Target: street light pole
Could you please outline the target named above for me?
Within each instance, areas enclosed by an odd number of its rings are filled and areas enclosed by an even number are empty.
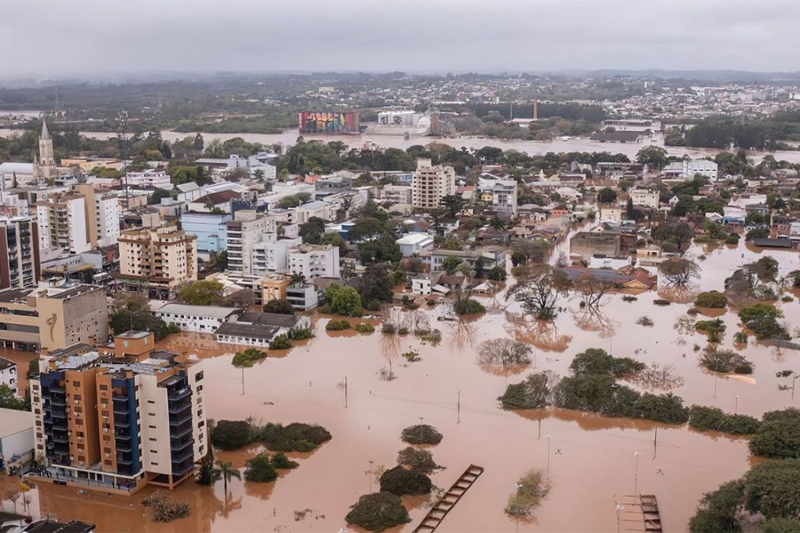
[[[737,394],[735,397],[735,409],[734,413],[735,415],[738,414],[738,401],[739,397]]]
[[[547,473],[549,479],[550,473],[550,451],[551,437],[552,436],[548,435],[546,436],[547,440]]]
[[[634,451],[635,463],[635,472],[634,479],[635,485],[634,496],[638,496],[638,459],[639,455],[640,455],[638,451]]]

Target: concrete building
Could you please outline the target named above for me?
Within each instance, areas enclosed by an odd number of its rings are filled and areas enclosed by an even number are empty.
[[[0,386],[4,385],[10,388],[16,396],[18,392],[18,377],[17,364],[10,360],[0,357]]]
[[[671,163],[662,169],[662,174],[665,178],[680,179],[692,179],[697,173],[710,179],[714,183],[718,178],[718,165],[713,161],[702,159],[696,160],[684,160]]]
[[[431,250],[434,245],[434,238],[426,233],[410,233],[396,240],[396,243],[399,247],[404,257],[409,257],[425,250]]]
[[[175,324],[185,332],[214,333],[221,324],[225,322],[233,315],[242,312],[235,308],[226,307],[194,305],[174,304],[170,303],[152,310],[153,315],[163,320],[167,324]]]
[[[31,217],[0,218],[0,290],[11,287],[20,288],[35,286],[41,275],[39,230],[37,221]]]
[[[516,215],[517,209],[518,183],[513,180],[498,180],[493,183],[491,190],[492,198],[492,207],[496,210],[497,214],[503,218],[510,218]]]
[[[324,199],[329,196],[350,191],[352,188],[352,178],[342,176],[333,175],[320,178],[314,184],[314,200],[318,201]]]
[[[33,412],[0,408],[0,454],[2,461],[7,469],[21,466],[34,458],[34,416]],[[6,531],[1,526],[0,531]],[[2,514],[2,508],[0,508],[0,514]]]
[[[178,230],[176,225],[168,225],[159,228],[151,229],[134,229],[121,232],[119,240],[120,271],[117,276],[125,285],[128,291],[147,293],[152,298],[167,299],[181,283],[197,280],[197,237],[188,234],[183,230]]]
[[[275,219],[251,210],[240,210],[235,213],[233,220],[226,222],[226,246],[228,254],[228,270],[248,274],[253,274],[252,255],[252,247],[257,243],[277,240],[277,224]]]
[[[412,189],[410,186],[392,185],[386,185],[381,189],[379,190],[380,198],[383,202],[394,204],[412,204]]]
[[[131,494],[147,484],[170,488],[193,475],[195,463],[204,456],[209,445],[205,423],[202,363],[179,362],[176,354],[155,351],[154,333],[131,331],[116,336],[112,353],[101,353],[90,345],[74,345],[64,350],[41,354],[41,375],[31,380],[31,396],[35,422],[35,453],[43,455],[52,477],[33,476],[38,483],[56,479],[66,484],[113,493]]]
[[[297,316],[281,314],[250,312],[246,312],[221,325],[216,332],[217,341],[221,343],[264,348],[268,346],[271,340],[277,336],[286,333],[294,327],[310,327],[310,318],[306,316]]]
[[[286,287],[286,299],[291,303],[293,308],[300,311],[307,311],[316,308],[318,305],[318,300],[319,296],[316,287],[312,284],[297,284]]]
[[[140,172],[128,171],[123,179],[123,185],[130,187],[153,187],[168,190],[172,190],[173,186],[169,175],[163,170],[148,169]]]
[[[455,183],[455,171],[452,167],[439,165],[433,166],[430,159],[417,159],[417,170],[413,173],[411,185],[412,191],[412,204],[413,208],[430,209],[439,207],[442,197],[454,194],[456,190]]]
[[[328,222],[332,222],[336,220],[337,212],[337,207],[332,203],[321,201],[315,201],[295,207],[294,213],[293,222],[299,225],[306,223],[312,217],[316,217]]]
[[[424,251],[419,254],[420,258],[429,266],[431,272],[438,272],[443,270],[442,266],[446,258],[451,257],[459,257],[473,269],[479,259],[482,263],[484,270],[487,271],[496,266],[505,268],[507,248],[502,246],[487,246],[472,250],[448,250],[442,248],[430,251]]]
[[[280,239],[273,241],[263,241],[252,244],[251,251],[250,274],[262,276],[270,273],[285,274],[288,270],[288,259],[289,251],[302,244],[302,238],[298,237],[293,239]]]
[[[89,238],[86,214],[87,212],[86,199],[83,195],[73,192],[50,195],[36,203],[39,232],[39,242],[42,249],[60,248],[71,253],[80,253],[90,250],[92,246]]]
[[[22,289],[13,288],[0,291],[0,321],[4,325],[0,330],[0,346],[26,351],[34,351],[41,348],[50,349],[60,349],[71,344],[88,341],[93,338],[98,342],[105,342],[108,337],[108,308],[104,289],[100,287],[55,279],[40,282],[37,287]]]
[[[631,199],[634,206],[638,205],[647,207],[656,210],[660,207],[660,193],[658,190],[638,189],[634,189],[630,191],[629,196]]]
[[[620,234],[611,232],[585,232],[577,232],[570,240],[570,255],[580,255],[582,260],[589,262],[594,254],[616,257],[620,256],[622,249],[621,238]]]
[[[308,280],[319,278],[340,278],[339,257],[339,247],[330,245],[301,245],[289,250],[287,257],[287,274],[298,274],[303,276]]]
[[[120,210],[118,197],[113,194],[105,194],[96,192],[92,186],[87,184],[80,184],[73,187],[74,191],[84,196],[84,207],[88,241],[93,249],[116,245],[119,237],[120,229]]]
[[[181,227],[187,234],[197,237],[197,244],[198,256],[205,260],[209,260],[211,255],[219,253],[227,250],[227,224],[233,217],[226,213],[199,213],[187,212],[180,215]]]

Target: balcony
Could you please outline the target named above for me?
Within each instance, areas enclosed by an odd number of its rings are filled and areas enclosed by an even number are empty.
[[[126,452],[120,453],[119,451],[116,455],[116,461],[118,464],[125,465],[131,465],[132,463],[132,457],[130,453],[124,453]]]
[[[191,430],[185,433],[189,434],[185,436],[172,435],[170,442],[170,448],[173,453],[181,451],[188,447],[192,446],[194,442],[193,437],[189,436],[193,432]]]
[[[172,458],[173,468],[176,463],[179,464],[184,462],[188,459],[192,459],[194,455],[193,448],[189,447],[183,451],[178,454],[174,453],[172,454]]]
[[[125,442],[121,442],[118,438],[117,440],[116,445],[116,450],[119,452],[131,452],[132,449],[129,441]]]
[[[114,419],[114,426],[117,427],[128,428],[130,427],[130,423],[127,417],[119,417],[115,416]]]
[[[184,424],[176,428],[171,429],[170,434],[171,439],[180,439],[187,436],[192,434],[194,430],[192,423],[184,423]]]
[[[182,428],[182,426],[188,422],[190,423],[192,419],[192,414],[190,410],[184,412],[176,415],[170,415],[169,420],[169,424],[172,432]]]
[[[190,410],[192,406],[192,401],[184,401],[182,402],[170,403],[168,411],[171,415],[176,415],[175,418],[179,418],[179,416],[184,414],[184,412],[188,409]]]

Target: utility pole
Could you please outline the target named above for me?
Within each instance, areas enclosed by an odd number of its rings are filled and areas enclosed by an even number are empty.
[[[457,424],[460,424],[460,391],[458,391],[457,396]]]
[[[240,395],[244,395],[245,393],[245,381],[244,376],[245,378],[244,371],[245,370],[244,366],[242,366],[241,371],[242,371],[241,375],[242,389],[242,394]]]
[[[345,407],[348,408],[348,385],[347,376],[345,376],[344,382],[345,402]]]
[[[550,453],[551,437],[552,436],[548,435],[546,436],[547,440],[547,471],[548,479],[550,476]]]
[[[634,481],[635,485],[634,496],[638,496],[638,456],[640,455],[638,451],[634,451],[635,463],[635,468]]]

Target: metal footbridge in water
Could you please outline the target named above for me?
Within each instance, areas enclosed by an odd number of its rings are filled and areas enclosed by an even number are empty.
[[[617,527],[617,531],[632,531],[650,533],[662,533],[663,529],[659,510],[657,500],[655,495],[646,495],[642,494],[637,496],[632,495],[624,497],[618,506]]]
[[[484,471],[483,467],[471,464],[464,472],[439,501],[430,510],[418,526],[414,529],[414,533],[429,533],[435,531],[447,515],[466,492],[471,487]]]

